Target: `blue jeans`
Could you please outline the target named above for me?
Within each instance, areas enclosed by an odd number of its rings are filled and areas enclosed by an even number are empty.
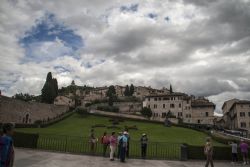
[[[127,147],[121,147],[120,154],[120,160],[121,162],[125,162],[126,148]]]

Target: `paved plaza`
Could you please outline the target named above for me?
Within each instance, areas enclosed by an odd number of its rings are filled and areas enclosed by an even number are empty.
[[[179,161],[174,161],[154,160],[129,159],[126,163],[121,163],[117,161],[112,162],[107,158],[92,156],[77,155],[60,153],[49,152],[43,151],[23,149],[16,149],[15,163],[15,167],[120,167],[124,166],[129,167],[200,167],[204,166],[204,161],[185,161],[187,162]],[[234,166],[228,162],[215,162],[215,167],[225,167]]]

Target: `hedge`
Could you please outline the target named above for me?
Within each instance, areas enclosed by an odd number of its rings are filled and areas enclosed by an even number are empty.
[[[214,160],[230,160],[232,159],[231,146],[214,146],[213,157]],[[200,146],[196,146],[188,145],[188,159],[194,159],[201,160],[201,159],[205,160],[206,158],[204,154],[204,147]],[[240,152],[240,149],[238,149],[238,159],[241,160],[242,158],[242,156]],[[247,156],[250,156],[250,152],[249,155]]]
[[[119,112],[119,108],[114,106],[97,106],[97,110],[105,111],[110,112],[115,112],[115,113]]]
[[[13,138],[14,142],[14,146],[17,147],[32,148],[37,148],[37,146],[39,135],[37,134],[29,134],[25,133],[15,132]]]

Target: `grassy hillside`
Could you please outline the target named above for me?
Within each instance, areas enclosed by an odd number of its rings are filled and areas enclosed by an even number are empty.
[[[205,140],[207,135],[201,132],[189,129],[177,127],[166,127],[162,124],[148,123],[132,121],[125,121],[117,125],[121,129],[112,130],[105,127],[101,127],[95,128],[95,133],[96,137],[100,137],[105,130],[110,134],[113,131],[119,132],[123,130],[125,125],[129,126],[136,125],[139,130],[130,130],[129,132],[132,140],[138,141],[142,133],[147,133],[150,141],[159,142],[181,143],[185,143],[195,145],[204,145]],[[77,114],[73,114],[72,116],[60,122],[50,126],[46,128],[29,128],[17,129],[17,131],[31,133],[47,134],[60,135],[75,136],[88,137],[90,130],[92,125],[103,124],[107,126],[111,126],[110,118],[90,115],[84,118]],[[221,145],[220,143],[214,142],[214,145]]]

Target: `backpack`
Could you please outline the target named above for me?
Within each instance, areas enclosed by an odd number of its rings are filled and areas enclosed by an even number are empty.
[[[109,144],[110,143],[109,138],[108,136],[102,136],[101,141],[102,144]]]
[[[119,140],[119,146],[122,146],[123,144],[123,138],[122,136]]]

